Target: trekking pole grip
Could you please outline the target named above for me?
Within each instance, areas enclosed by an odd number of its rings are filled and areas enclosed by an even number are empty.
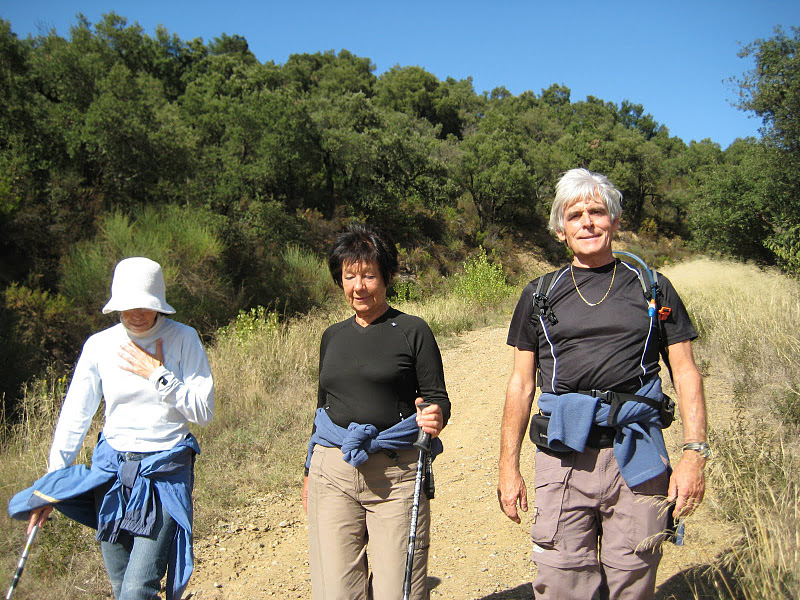
[[[417,440],[414,442],[413,447],[422,452],[430,452],[431,447],[430,444],[430,435],[426,433],[420,428],[418,434]],[[423,402],[415,405],[421,410],[431,405],[431,403],[427,402]]]

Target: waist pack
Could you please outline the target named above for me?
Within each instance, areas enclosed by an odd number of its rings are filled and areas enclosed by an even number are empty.
[[[661,402],[647,397],[629,393],[622,393],[607,391],[590,390],[579,392],[593,397],[599,398],[602,403],[612,405],[607,421],[609,426],[600,426],[593,423],[587,442],[587,447],[604,448],[612,446],[615,432],[614,423],[619,410],[624,403],[630,401],[645,403],[659,411],[662,430],[667,428],[674,422],[675,402],[665,393]],[[549,416],[540,413],[532,416],[530,425],[529,434],[531,441],[541,448],[550,449],[548,439]]]

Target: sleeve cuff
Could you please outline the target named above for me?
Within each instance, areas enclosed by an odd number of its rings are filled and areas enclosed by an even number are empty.
[[[171,373],[162,365],[154,370],[151,374],[148,379],[154,386],[158,390],[166,386],[169,380]]]

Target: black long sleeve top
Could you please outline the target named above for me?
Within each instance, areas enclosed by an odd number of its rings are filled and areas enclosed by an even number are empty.
[[[433,334],[425,321],[390,307],[384,314],[366,327],[360,326],[353,317],[333,325],[323,333],[320,349],[318,408],[324,407],[335,424],[347,428],[350,423],[371,424],[381,431],[394,425],[415,412],[414,401],[418,396],[441,407],[445,425],[449,419],[451,406],[446,389],[441,355]]]

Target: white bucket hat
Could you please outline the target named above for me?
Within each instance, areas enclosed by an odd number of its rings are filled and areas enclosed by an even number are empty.
[[[111,287],[111,298],[101,311],[105,314],[115,311],[131,310],[140,308],[154,310],[161,313],[173,314],[177,311],[167,303],[165,297],[165,282],[161,266],[156,262],[144,257],[133,257],[120,260],[115,269]]]

